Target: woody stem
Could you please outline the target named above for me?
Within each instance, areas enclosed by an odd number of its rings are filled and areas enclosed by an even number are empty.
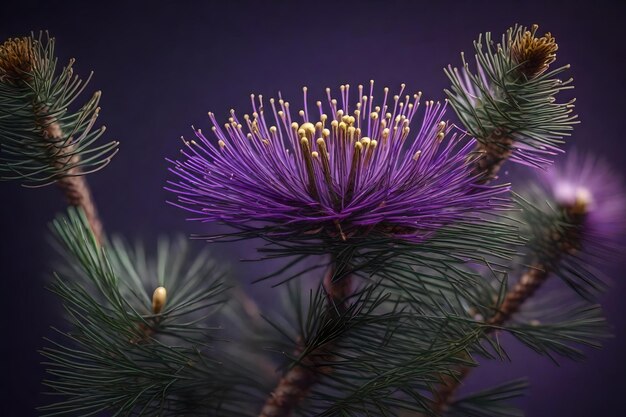
[[[332,347],[328,344],[318,348],[305,356],[282,377],[275,388],[269,396],[258,417],[290,417],[294,410],[308,394],[321,377],[332,372],[332,368],[327,364],[332,360],[332,356],[326,352]],[[351,276],[347,274],[338,274],[337,267],[333,265],[324,277],[324,285],[328,298],[328,306],[326,312],[327,319],[336,320],[347,308],[347,299],[351,291]],[[303,349],[299,346],[296,353]]]

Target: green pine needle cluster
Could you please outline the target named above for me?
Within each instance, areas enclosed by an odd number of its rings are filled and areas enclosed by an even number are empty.
[[[487,151],[508,157],[528,164],[541,166],[547,164],[550,156],[560,151],[564,136],[569,135],[578,118],[572,114],[573,100],[559,104],[556,97],[560,92],[573,88],[572,79],[562,80],[558,77],[569,68],[569,64],[549,71],[548,67],[554,60],[555,42],[551,51],[536,45],[526,45],[527,40],[553,42],[549,33],[542,39],[535,38],[536,27],[529,29],[519,25],[507,30],[500,43],[495,43],[490,33],[480,36],[474,44],[476,62],[474,69],[462,54],[463,66],[460,70],[451,66],[444,70],[451,82],[451,89],[446,91],[449,102],[470,135],[476,138]],[[529,72],[529,63],[533,69]]]
[[[86,174],[100,169],[107,165],[116,152],[118,143],[114,141],[102,144],[98,142],[105,130],[104,126],[95,128],[99,110],[100,91],[96,92],[86,100],[80,101],[91,75],[84,81],[74,74],[73,59],[59,71],[55,49],[55,39],[41,33],[22,38],[10,39],[0,46],[0,180],[17,180],[28,186],[46,185],[64,177]]]

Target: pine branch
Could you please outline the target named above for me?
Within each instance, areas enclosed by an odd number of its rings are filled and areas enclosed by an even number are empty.
[[[580,359],[584,357],[580,351],[571,345],[576,344],[600,347],[599,341],[607,337],[608,329],[598,306],[591,306],[585,303],[566,309],[561,306],[560,322],[544,325],[535,320],[528,324],[510,323],[511,319],[518,314],[523,305],[529,301],[550,276],[560,277],[579,294],[588,297],[599,288],[598,279],[583,267],[572,275],[571,259],[580,259],[580,253],[585,251],[590,245],[584,245],[586,211],[578,204],[571,205],[563,204],[552,207],[544,203],[536,205],[520,196],[516,196],[516,202],[520,207],[528,238],[526,259],[520,261],[524,265],[530,265],[515,284],[500,300],[498,307],[491,316],[487,316],[486,323],[491,326],[491,331],[500,329],[509,332],[534,350],[552,357],[552,352],[573,359]],[[460,370],[461,378],[448,379],[435,393],[435,404],[433,409],[438,415],[447,410],[462,380],[469,373],[469,369]],[[541,202],[543,198],[535,195],[533,200]]]
[[[320,352],[313,352],[289,370],[281,379],[274,390],[270,395],[258,417],[286,417],[291,415],[293,411],[306,397],[314,385],[322,375],[332,372],[332,367],[321,365],[333,361],[332,356],[323,353],[330,346],[320,346]],[[351,293],[351,285],[352,281],[351,272],[347,270],[351,267],[340,258],[335,260],[327,272],[323,281],[328,300],[328,305],[326,310],[327,320],[337,320],[348,308],[348,299]],[[305,348],[303,346],[297,346],[296,356]]]
[[[45,383],[60,400],[41,408],[45,415],[86,415],[106,411],[127,415],[248,415],[257,406],[266,378],[256,371],[253,358],[234,356],[226,349],[220,348],[223,342],[217,328],[206,326],[207,320],[216,316],[228,298],[224,281],[224,271],[203,253],[191,259],[184,239],[173,245],[162,239],[159,244],[157,259],[149,260],[141,246],[132,249],[120,239],[113,239],[110,251],[98,245],[84,215],[70,210],[68,218],[62,217],[54,221],[54,229],[66,251],[72,265],[65,273],[71,280],[57,276],[52,290],[61,297],[68,316],[70,331],[58,331],[64,337],[59,341],[49,340],[42,352],[47,359],[46,365],[52,378]],[[167,296],[162,292],[167,287]]]
[[[316,377],[307,397],[293,412],[298,415],[314,416],[349,415],[391,415],[400,410],[426,411],[432,406],[425,394],[441,377],[455,371],[456,366],[473,362],[466,359],[470,350],[481,349],[476,343],[483,331],[481,324],[458,313],[454,300],[436,290],[424,291],[411,296],[411,289],[399,284],[398,280],[389,282],[388,276],[369,277],[354,275],[356,287],[343,314],[328,318],[327,291],[320,290],[311,296],[308,305],[303,302],[297,290],[292,291],[292,305],[285,312],[279,314],[280,320],[272,323],[277,333],[285,338],[285,343],[276,346],[276,351],[289,352],[297,347],[293,354],[287,354],[286,377],[305,370]],[[419,272],[413,271],[413,280],[428,280]],[[448,278],[440,268],[438,278],[445,283]],[[296,324],[291,325],[279,324],[289,318]],[[402,273],[409,280],[409,271]],[[433,274],[432,282],[438,281]],[[467,287],[473,286],[468,280]]]
[[[85,88],[91,76],[84,82],[73,73],[73,58],[61,71],[57,71],[57,58],[54,51],[55,39],[41,33],[37,39],[33,34],[29,37],[10,39],[0,46],[0,180],[18,180],[28,186],[41,186],[56,182],[63,192],[69,205],[82,208],[99,243],[103,240],[102,226],[88,185],[83,175],[99,170],[108,164],[117,150],[118,142],[112,142],[101,145],[94,144],[105,131],[104,126],[93,131],[100,109],[98,105],[100,97],[99,90],[76,111],[70,110]]]
[[[480,36],[474,44],[476,55],[476,71],[472,70],[462,54],[463,66],[461,70],[449,66],[445,71],[452,84],[451,89],[446,91],[449,101],[465,128],[478,142],[475,150],[478,156],[474,171],[485,183],[495,179],[503,163],[509,159],[529,166],[544,166],[550,163],[549,157],[559,152],[564,136],[569,135],[573,124],[577,123],[576,116],[571,114],[573,107],[573,100],[566,103],[556,103],[556,95],[561,91],[573,88],[570,80],[563,81],[556,77],[567,69],[569,65],[549,71],[549,67],[556,59],[557,44],[549,32],[541,38],[536,35],[538,26],[534,25],[529,29],[517,25],[509,29],[498,45],[493,41],[490,32]]]

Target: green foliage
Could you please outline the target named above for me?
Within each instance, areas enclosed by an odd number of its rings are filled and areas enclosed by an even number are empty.
[[[452,84],[451,89],[446,91],[450,103],[468,132],[485,146],[499,148],[504,154],[509,150],[516,150],[510,158],[531,165],[544,165],[550,162],[548,158],[556,152],[577,121],[577,117],[572,114],[573,100],[562,104],[556,101],[556,95],[562,91],[573,88],[571,79],[564,81],[556,77],[570,67],[564,66],[529,78],[520,70],[524,65],[514,53],[513,45],[521,40],[527,28],[518,26],[509,29],[498,44],[493,41],[490,32],[480,36],[474,44],[477,69],[473,70],[462,54],[463,68],[459,70],[450,66],[445,71]],[[502,138],[511,139],[511,143],[502,142]]]
[[[534,300],[530,306],[517,315],[515,320],[506,325],[506,330],[527,346],[541,354],[546,355],[555,361],[557,356],[563,357],[574,360],[582,360],[586,357],[582,347],[600,348],[603,341],[610,336],[610,330],[608,324],[603,316],[601,306],[580,300],[573,300],[569,297],[559,297],[552,294],[542,300]]]
[[[524,258],[519,262],[523,265],[530,265],[538,259],[548,267],[550,274],[562,280],[580,296],[589,300],[595,299],[605,289],[605,285],[599,272],[594,268],[594,264],[605,255],[608,248],[602,246],[602,242],[579,241],[574,250],[563,250],[559,242],[554,240],[552,236],[566,236],[571,234],[578,235],[582,226],[572,222],[566,213],[544,192],[538,187],[530,187],[521,194],[515,194],[515,201],[520,209],[520,219],[522,226],[521,233],[528,238]]]
[[[51,289],[62,298],[70,327],[69,331],[59,330],[62,340],[49,342],[42,352],[47,359],[46,366],[51,377],[46,384],[59,400],[40,409],[46,415],[90,415],[105,411],[118,415],[242,415],[260,400],[256,397],[268,379],[258,374],[252,358],[235,358],[223,347],[219,329],[205,324],[215,317],[228,298],[223,271],[204,252],[193,258],[183,240],[171,244],[164,240],[160,241],[156,259],[147,258],[141,246],[131,249],[118,239],[108,251],[97,244],[83,216],[71,209],[68,217],[60,217],[52,224],[73,265],[73,280],[57,277]],[[159,285],[166,286],[169,297],[162,311],[154,315],[151,306],[151,291]]]
[[[521,379],[506,383],[465,396],[453,402],[445,413],[445,417],[521,417],[524,415],[522,411],[509,404],[510,401],[523,396],[528,386],[527,380]]]
[[[82,104],[77,104],[91,76],[85,81],[74,75],[73,60],[59,71],[55,54],[55,39],[42,34],[8,41],[0,47],[5,49],[17,42],[22,44],[22,68],[12,71],[14,77],[0,75],[0,180],[18,180],[27,185],[33,186],[46,185],[66,176],[80,175],[96,171],[108,164],[116,151],[117,142],[102,144],[96,143],[106,128],[94,128],[99,112],[100,92],[96,92]]]
[[[312,371],[319,373],[320,379],[298,411],[299,416],[337,416],[360,415],[393,416],[401,410],[428,412],[431,403],[426,393],[439,382],[442,375],[453,373],[456,366],[468,364],[467,354],[483,333],[484,325],[456,316],[445,309],[420,309],[419,305],[404,303],[378,283],[369,283],[357,289],[349,299],[349,306],[341,314],[329,316],[326,293],[320,288],[311,291],[308,297],[302,297],[302,290],[295,285],[291,286],[289,300],[285,313],[270,321],[282,343],[274,344],[271,348],[284,353],[286,370],[312,362],[319,366]],[[327,373],[325,367],[331,368]]]

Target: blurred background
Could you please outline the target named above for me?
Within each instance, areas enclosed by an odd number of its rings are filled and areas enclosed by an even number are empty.
[[[88,177],[107,230],[150,242],[163,234],[202,232],[202,225],[186,223],[185,213],[164,203],[170,196],[162,189],[168,177],[166,157],[177,157],[181,135],[192,136],[191,125],[209,129],[207,110],[225,120],[231,107],[248,113],[251,92],[300,100],[302,86],[308,86],[310,96],[321,97],[325,87],[338,87],[340,83],[365,84],[371,79],[393,88],[406,81],[409,90],[422,90],[426,98],[441,99],[448,84],[442,67],[460,63],[459,51],[471,52],[476,35],[487,30],[499,35],[514,23],[541,25],[539,32],[552,31],[559,44],[558,63],[572,63],[571,75],[575,78],[577,107],[581,122],[568,146],[602,155],[622,174],[626,171],[626,147],[620,123],[624,121],[626,42],[624,34],[625,9],[616,2],[461,1],[396,1],[324,2],[319,0],[303,2],[199,2],[105,2],[35,1],[5,2],[0,8],[0,41],[43,29],[56,36],[60,64],[75,56],[75,71],[85,78],[92,69],[96,72],[88,91],[103,90],[101,122],[108,127],[106,138],[121,141],[120,151],[108,168]],[[35,407],[46,402],[41,383],[44,375],[38,350],[44,344],[43,337],[54,334],[49,326],[63,326],[62,312],[54,296],[44,288],[49,280],[53,251],[45,238],[51,218],[65,207],[62,196],[54,186],[33,190],[11,183],[0,183],[0,377],[0,416],[36,416]],[[626,269],[626,260],[621,256],[605,269],[614,281],[603,302],[616,336],[600,351],[590,351],[588,361],[579,364],[564,362],[559,366],[513,343],[509,343],[511,363],[488,363],[473,374],[468,384],[477,385],[528,375],[533,386],[521,403],[528,417],[620,416],[626,391],[626,302],[626,285],[620,272]],[[238,259],[254,257],[253,243],[215,245],[213,250],[263,303],[271,294],[267,284],[249,284],[266,265],[239,263]]]

